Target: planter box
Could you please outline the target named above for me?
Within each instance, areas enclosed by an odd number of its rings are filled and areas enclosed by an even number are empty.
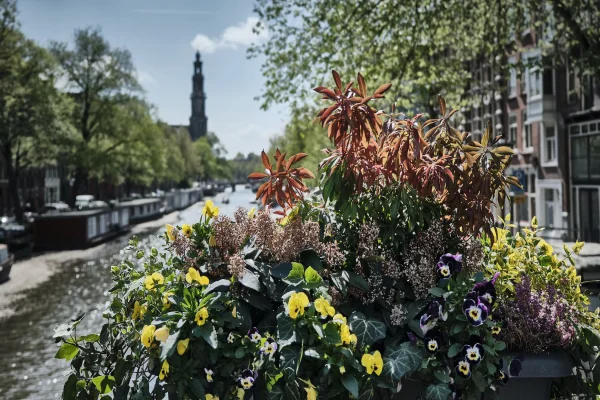
[[[525,358],[522,364],[523,368],[519,376],[511,378],[506,386],[499,389],[499,398],[502,400],[514,400],[518,399],[539,400],[546,400],[550,399],[551,384],[554,378],[561,378],[573,375],[572,363],[567,354],[561,351],[556,351],[551,353],[535,354],[526,353]]]

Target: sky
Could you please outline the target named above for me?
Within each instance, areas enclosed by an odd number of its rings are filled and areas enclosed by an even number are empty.
[[[125,48],[131,52],[140,82],[145,90],[147,99],[157,107],[159,117],[170,124],[188,124],[191,111],[190,99],[195,51],[200,49],[204,72],[208,129],[217,134],[232,158],[238,153],[258,152],[269,147],[269,138],[282,132],[289,115],[287,107],[282,105],[265,111],[260,110],[260,102],[253,99],[262,93],[264,80],[260,72],[262,59],[246,59],[246,49],[251,43],[268,38],[266,31],[259,36],[252,33],[252,26],[258,21],[252,12],[253,0],[18,0],[19,14],[23,32],[44,47],[52,41],[71,42],[75,28],[99,27],[111,46]]]

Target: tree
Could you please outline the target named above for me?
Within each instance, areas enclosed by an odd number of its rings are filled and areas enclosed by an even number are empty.
[[[69,136],[71,126],[68,121],[68,116],[72,109],[70,101],[60,94],[54,87],[55,83],[52,59],[46,51],[25,38],[19,29],[19,25],[16,19],[16,2],[12,0],[0,0],[0,141],[1,155],[7,174],[12,205],[16,218],[21,221],[23,213],[19,196],[18,179],[23,169],[32,166],[41,166],[54,162],[60,140]]]
[[[260,29],[268,29],[269,41],[251,47],[249,56],[266,56],[262,69],[267,84],[262,97],[264,109],[277,102],[302,103],[311,89],[304,82],[329,83],[331,69],[335,69],[343,76],[353,76],[359,71],[371,81],[392,81],[392,91],[387,95],[401,107],[436,114],[437,93],[444,93],[449,103],[456,105],[469,101],[464,97],[465,89],[472,79],[467,62],[487,61],[508,71],[507,54],[519,48],[520,33],[527,29],[538,33],[539,45],[544,52],[540,62],[545,64],[565,63],[573,53],[577,53],[577,63],[581,73],[600,77],[600,2],[593,0],[531,0],[524,2],[516,0],[405,0],[401,1],[359,0],[340,1],[332,0],[256,0],[255,9],[261,20]]]
[[[117,117],[118,111],[117,106],[128,101],[131,95],[141,90],[136,78],[130,52],[124,49],[112,48],[97,29],[85,28],[74,32],[74,45],[72,49],[65,43],[51,43],[51,53],[55,56],[68,83],[67,88],[77,104],[72,118],[79,133],[79,139],[71,156],[74,172],[74,195],[85,191],[89,173],[96,168],[96,173],[111,162],[107,156],[102,163],[94,165],[90,161],[99,159],[95,156],[92,146],[92,141],[102,141],[107,138],[116,139],[111,148],[105,149],[105,154],[121,145],[120,140],[126,140],[115,137],[114,132],[105,128],[112,126],[111,120]]]

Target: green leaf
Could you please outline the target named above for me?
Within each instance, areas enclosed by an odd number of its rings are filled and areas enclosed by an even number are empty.
[[[324,332],[324,336],[322,340],[325,344],[331,345],[335,345],[341,342],[341,338],[337,324],[336,324],[331,323],[326,325]]]
[[[449,383],[450,381],[449,371],[443,371],[437,370],[434,373],[434,375],[440,382],[445,383]]]
[[[482,282],[484,279],[484,272],[480,271],[474,275],[475,282],[478,283]]]
[[[261,292],[262,286],[258,275],[252,272],[248,271],[247,270],[239,281],[242,285],[246,287],[254,290],[258,292]]]
[[[429,293],[436,297],[443,297],[443,296],[446,291],[442,288],[439,287],[429,288]]]
[[[279,279],[283,279],[287,277],[290,273],[292,270],[292,264],[288,262],[283,262],[285,263],[281,263],[274,267],[270,269],[270,272],[272,276]]]
[[[104,376],[98,376],[92,379],[92,382],[100,393],[101,394],[107,394],[111,392],[115,385],[115,381],[114,377],[109,375],[107,376],[102,375]]]
[[[189,386],[191,391],[198,399],[203,400],[205,399],[205,393],[204,388],[201,381],[197,378],[193,378],[190,382]]]
[[[245,348],[243,347],[238,347],[235,351],[234,356],[236,357],[234,358],[240,359],[244,357],[245,353]]]
[[[309,357],[317,359],[322,359],[323,357],[318,348],[310,348],[306,350],[305,349],[304,355],[307,357]]]
[[[342,374],[341,380],[343,385],[354,398],[359,398],[359,389],[358,382],[354,376],[347,373],[343,375]]]
[[[311,267],[308,267],[305,272],[305,280],[310,288],[316,288],[323,285],[323,281],[322,278],[318,273],[318,272]]]
[[[286,384],[284,392],[284,398],[287,400],[289,399],[294,400],[301,400],[300,389],[299,391],[298,382],[294,381],[287,384]]]
[[[310,267],[320,272],[323,268],[321,260],[319,256],[315,250],[311,249],[307,249],[300,252],[300,259],[303,265]]]
[[[471,377],[472,380],[477,388],[479,392],[484,392],[486,388],[486,385],[482,375],[480,371],[474,371]]]
[[[286,376],[290,376],[295,377],[298,361],[299,363],[300,349],[299,344],[294,344],[284,347],[280,352],[280,367],[282,371]]]
[[[497,341],[494,346],[497,351],[501,351],[505,349],[506,349],[506,343],[502,341]]]
[[[226,279],[223,279],[216,281],[208,285],[204,291],[205,294],[208,294],[212,292],[224,292],[228,290],[230,286],[230,281]]]
[[[361,276],[353,272],[349,271],[342,271],[342,276],[346,278],[344,279],[347,281],[352,285],[364,291],[368,291],[369,290],[369,286],[366,280]]]
[[[200,333],[202,337],[212,348],[217,349],[218,345],[217,333],[213,325],[209,323],[206,324],[200,327]]]
[[[330,275],[330,279],[336,288],[345,296],[347,293],[347,281],[343,278],[342,273],[343,272],[338,272]]]
[[[74,400],[76,399],[77,389],[77,376],[74,374],[70,374],[64,385],[63,390],[62,399],[65,400]]]
[[[70,343],[66,342],[67,343],[63,343],[55,355],[56,360],[57,359],[63,359],[67,361],[69,361],[73,359],[78,353],[79,352],[79,348]]]
[[[277,334],[279,347],[282,348],[288,345],[297,341],[296,334],[296,330],[295,321],[288,316],[283,312],[277,315]]]
[[[89,334],[87,335],[78,337],[77,340],[79,341],[77,342],[82,341],[90,343],[97,342],[100,340],[100,336],[97,334]]]
[[[323,338],[325,335],[322,326],[319,322],[314,322],[312,325],[319,338]]]
[[[352,332],[356,334],[361,344],[371,345],[380,340],[385,338],[386,332],[386,324],[380,321],[372,319],[367,319],[364,314],[357,312],[353,312],[349,319],[350,323],[349,325]]]
[[[292,264],[292,268],[290,272],[286,278],[283,280],[287,283],[292,284],[297,284],[301,282],[304,277],[304,268],[302,264],[293,262]]]
[[[450,397],[451,391],[447,384],[440,384],[442,383],[434,385],[429,385],[426,389],[425,394],[426,400],[447,400],[449,395]]]
[[[463,345],[459,343],[453,343],[455,344],[451,345],[448,351],[447,356],[450,358],[452,358],[459,354],[461,352]]]
[[[283,400],[285,399],[284,394],[284,388],[280,385],[275,385],[269,390],[268,395],[268,400]]]
[[[174,333],[170,334],[166,341],[162,347],[161,351],[160,360],[163,361],[168,357],[174,353],[180,332],[181,331],[175,331]]]
[[[399,381],[404,376],[412,373],[418,369],[424,357],[424,350],[409,342],[405,342],[403,343],[394,345],[387,348],[384,355],[384,362],[383,373],[390,378],[391,381]]]

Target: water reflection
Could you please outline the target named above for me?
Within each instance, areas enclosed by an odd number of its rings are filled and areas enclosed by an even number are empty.
[[[59,346],[52,343],[53,330],[58,323],[67,321],[83,312],[88,312],[87,316],[78,328],[84,333],[98,331],[102,323],[102,313],[108,304],[108,291],[112,284],[110,277],[110,266],[118,263],[127,257],[132,257],[122,250],[127,244],[128,237],[124,236],[109,245],[101,258],[93,260],[74,260],[61,266],[59,271],[46,282],[38,287],[27,292],[25,297],[17,305],[17,315],[0,323],[0,399],[45,399],[60,398],[65,375],[69,372],[68,363],[53,358]],[[238,185],[236,193],[229,190],[215,199],[222,213],[232,216],[238,206],[249,208],[254,196],[252,192]],[[195,205],[181,213],[181,222],[192,223],[200,218],[201,206]],[[162,228],[141,238],[140,245],[146,248],[162,245],[155,235],[163,231]],[[222,200],[225,195],[230,200],[230,204],[223,204]],[[13,269],[13,273],[18,273],[18,268]]]

